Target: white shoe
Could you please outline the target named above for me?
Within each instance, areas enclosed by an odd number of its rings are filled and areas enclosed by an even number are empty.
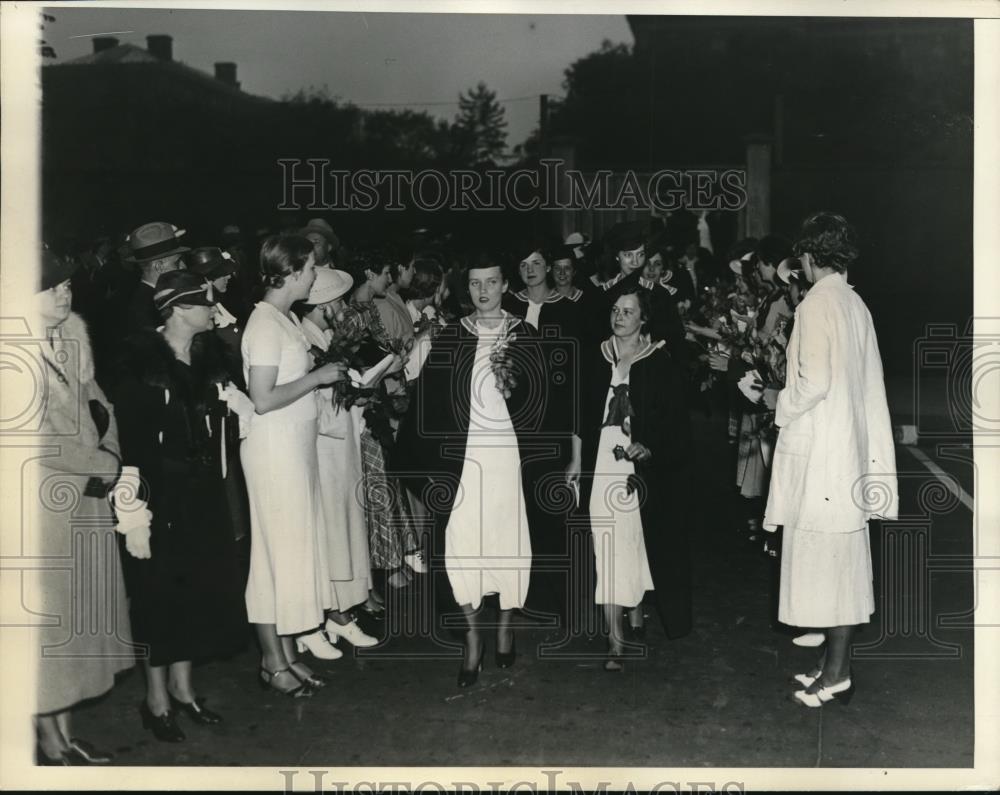
[[[853,695],[854,691],[851,679],[849,678],[839,683],[817,689],[813,694],[807,690],[797,691],[794,695],[795,700],[800,704],[812,708],[817,708],[834,701],[847,706]]]
[[[307,650],[314,656],[320,659],[333,660],[341,658],[344,653],[329,643],[327,639],[321,631],[317,630],[311,634],[299,637],[295,641],[297,652],[302,653]]]
[[[327,619],[325,627],[326,632],[332,643],[335,642],[337,638],[341,637],[345,639],[355,647],[363,648],[375,646],[380,642],[377,639],[367,635],[360,628],[356,621],[352,620],[345,625],[341,625],[331,619]]]
[[[793,638],[793,644],[802,647],[817,647],[822,645],[825,641],[825,633],[819,632],[808,632]]]
[[[403,556],[406,563],[415,573],[422,574],[426,574],[428,570],[422,549]]]
[[[808,688],[821,676],[822,672],[821,672],[815,676],[812,676],[806,673],[795,674],[792,680],[800,684],[805,688]]]

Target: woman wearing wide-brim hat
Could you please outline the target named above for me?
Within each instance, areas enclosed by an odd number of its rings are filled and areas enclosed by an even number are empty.
[[[139,468],[153,516],[148,558],[126,557],[125,570],[135,640],[147,645],[145,698],[140,707],[142,723],[160,741],[179,742],[186,738],[177,720],[179,713],[196,724],[213,725],[223,721],[196,692],[192,671],[193,661],[229,656],[246,645],[247,627],[235,542],[225,484],[232,451],[239,447],[239,421],[221,395],[231,384],[229,354],[219,337],[212,332],[215,303],[211,287],[196,273],[180,270],[161,275],[153,297],[163,324],[159,329],[138,331],[124,340],[114,371],[112,393],[119,422],[124,464]]]
[[[114,519],[107,495],[120,470],[118,431],[112,406],[94,379],[93,357],[86,325],[71,309],[71,266],[49,251],[44,251],[34,307],[46,337],[38,347],[40,368],[45,374],[38,440],[59,452],[39,459],[40,500],[36,531],[28,534],[35,558],[62,561],[61,568],[36,571],[27,606],[35,615],[60,616],[59,624],[42,626],[36,631],[39,651],[37,704],[38,762],[44,765],[109,764],[113,757],[73,735],[71,716],[77,704],[105,693],[113,687],[115,674],[133,666],[135,650],[132,645]],[[83,625],[100,631],[75,632],[73,628]]]

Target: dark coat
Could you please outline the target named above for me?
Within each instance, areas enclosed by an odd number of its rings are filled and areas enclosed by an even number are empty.
[[[649,329],[650,337],[654,340],[663,340],[667,350],[682,369],[686,368],[688,357],[688,347],[685,340],[685,332],[674,297],[665,289],[657,286],[653,290],[645,290],[651,296],[653,317]],[[641,281],[642,270],[639,269],[626,276],[620,275],[603,284],[606,303],[606,311],[605,318],[609,318],[610,308],[621,294],[630,287],[643,287]],[[606,338],[605,332],[601,337]]]
[[[137,466],[148,492],[147,501],[153,515],[150,544],[152,557],[146,561],[123,555],[135,640],[149,645],[152,665],[224,655],[239,649],[244,640],[246,620],[233,531],[222,471],[224,442],[227,467],[238,466],[239,420],[218,397],[217,385],[229,382],[225,346],[212,331],[197,335],[192,343],[190,367],[179,361],[163,337],[154,331],[141,331],[126,339],[115,369],[112,396],[119,427],[123,464]]]
[[[686,403],[685,375],[663,347],[651,351],[631,364],[629,379],[629,396],[632,407],[631,439],[646,446],[653,453],[649,462],[634,465],[640,484],[640,506],[646,549],[655,590],[654,594],[667,637],[680,638],[691,630],[691,566],[688,535],[690,516],[689,502],[691,487],[689,477],[692,442]],[[590,352],[585,363],[582,434],[582,505],[589,505],[591,481],[586,473],[593,473],[611,378],[611,354],[610,341]]]
[[[423,369],[415,384],[408,412],[400,427],[388,469],[424,502],[433,517],[430,572],[436,590],[438,612],[459,612],[447,580],[444,561],[445,533],[458,490],[464,465],[469,426],[471,379],[478,337],[464,318],[445,327],[435,338]],[[528,504],[529,524],[537,508],[536,485],[531,478],[530,458],[550,459],[554,456],[552,436],[545,428],[546,411],[544,398],[547,375],[545,360],[537,331],[519,318],[511,330],[516,336],[510,347],[510,357],[518,373],[518,385],[507,399],[507,406],[518,442],[522,463],[522,488]]]
[[[163,322],[159,313],[156,309],[153,297],[156,290],[144,281],[139,281],[133,289],[127,301],[125,312],[126,312],[125,325],[127,333],[131,333],[146,329],[157,329]]]

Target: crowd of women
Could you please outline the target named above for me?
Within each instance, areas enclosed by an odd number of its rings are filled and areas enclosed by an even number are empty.
[[[606,671],[620,671],[645,638],[643,599],[650,591],[667,638],[688,634],[692,622],[689,549],[692,446],[687,407],[723,371],[733,388],[732,434],[740,449],[737,479],[744,498],[762,497],[770,464],[774,398],[781,386],[790,320],[808,282],[789,245],[776,238],[742,241],[725,269],[716,270],[697,244],[679,252],[640,223],[618,225],[605,239],[604,256],[580,234],[560,244],[532,241],[509,253],[375,247],[344,257],[330,226],[317,218],[304,228],[266,237],[253,261],[238,247],[186,247],[181,229],[156,221],[131,232],[125,257],[137,279],[112,291],[101,287],[101,267],[43,251],[37,310],[47,334],[42,358],[50,374],[42,432],[57,442],[62,455],[43,460],[43,477],[76,483],[80,498],[74,506],[44,501],[39,537],[47,554],[68,554],[74,534],[87,533],[104,556],[102,588],[114,630],[74,637],[75,655],[41,654],[37,720],[40,764],[102,764],[112,757],[74,736],[69,721],[73,705],[109,690],[117,672],[143,660],[147,693],[139,709],[142,725],[164,742],[184,741],[180,715],[196,725],[221,722],[193,682],[194,661],[228,657],[245,645],[250,623],[260,649],[259,686],[300,699],[329,684],[307,661],[341,658],[344,646],[376,646],[355,620],[359,610],[377,619],[386,613],[384,587],[401,587],[426,574],[438,617],[458,619],[464,640],[458,687],[473,685],[485,659],[486,628],[495,629],[494,662],[503,669],[516,662],[515,628],[536,619],[563,626],[579,604],[600,606],[607,630]],[[44,612],[68,616],[75,604],[68,581],[44,574],[39,584]],[[62,644],[58,629],[44,629],[41,648]],[[588,542],[585,558],[575,552],[581,526]],[[496,620],[483,617],[495,594]],[[92,351],[84,316],[95,326]]]

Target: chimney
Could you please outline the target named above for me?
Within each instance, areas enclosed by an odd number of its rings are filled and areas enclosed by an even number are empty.
[[[114,37],[108,37],[101,36],[93,38],[93,53],[96,54],[115,47],[119,45],[119,40]]]
[[[159,59],[165,61],[172,61],[172,37],[169,35],[150,35],[146,37],[147,41],[147,48],[150,53]]]
[[[215,78],[220,81],[235,88],[239,88],[240,84],[237,80],[237,64],[232,62],[217,62],[214,64],[215,72]]]

